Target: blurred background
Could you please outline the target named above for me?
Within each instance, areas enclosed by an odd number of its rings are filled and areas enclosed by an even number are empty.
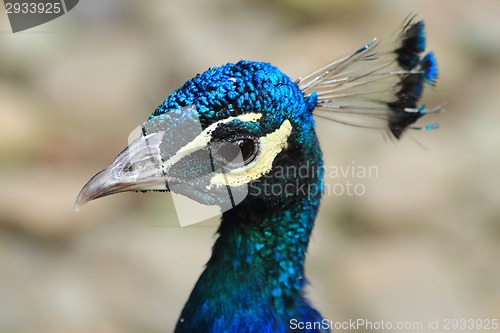
[[[126,193],[91,202],[77,213],[73,210],[75,198],[88,179],[111,162],[126,145],[130,130],[141,124],[164,98],[188,79],[210,67],[245,59],[271,62],[292,78],[303,76],[334,59],[348,54],[375,37],[392,36],[409,13],[416,13],[427,22],[428,49],[435,51],[440,67],[438,86],[426,92],[425,101],[428,106],[445,103],[446,113],[422,119],[424,123],[439,121],[441,129],[427,132],[412,131],[398,143],[387,141],[380,132],[350,127],[318,119],[317,132],[324,151],[326,165],[340,168],[374,166],[377,172],[370,177],[328,177],[328,185],[355,183],[363,195],[331,194],[325,196],[310,246],[306,271],[311,285],[307,293],[324,317],[339,322],[352,320],[424,322],[424,333],[428,320],[500,318],[500,195],[498,179],[500,167],[500,2],[495,0],[471,1],[379,1],[315,0],[181,1],[83,0],[70,12],[52,22],[12,35],[5,13],[0,15],[0,332],[18,333],[97,332],[172,332],[180,311],[210,254],[218,218],[181,229],[168,193]]]

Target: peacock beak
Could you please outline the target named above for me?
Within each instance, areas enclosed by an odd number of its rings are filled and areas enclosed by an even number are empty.
[[[248,178],[242,152],[238,151],[234,155],[234,149],[239,147],[227,141],[212,141],[212,135],[217,129],[222,130],[228,124],[256,123],[262,114],[250,113],[222,119],[203,127],[196,107],[188,106],[175,111],[163,114],[151,118],[140,127],[142,134],[118,155],[112,164],[91,178],[79,193],[75,205],[75,210],[79,210],[83,205],[92,200],[121,192],[132,191],[167,191],[184,196],[203,205],[220,207],[224,211],[233,207],[244,199],[248,193],[248,182],[255,178]],[[283,132],[287,137],[289,133],[289,122],[284,122],[283,127],[263,137],[262,147],[273,146],[267,142],[282,141],[286,143],[286,139],[279,141],[276,136]],[[258,164],[256,159],[252,159],[250,175],[267,170],[265,165]],[[279,146],[265,154],[264,162],[274,160],[273,152],[277,154],[283,147]],[[227,158],[220,155],[229,153],[222,148],[231,149],[231,156]],[[255,148],[256,142],[251,148]]]
[[[90,179],[80,192],[75,203],[75,210],[79,210],[83,205],[92,200],[117,193],[129,191],[147,191],[151,190],[164,191],[169,191],[167,181],[170,181],[163,170],[162,163],[162,158],[160,154],[160,143],[164,133],[154,133],[145,136],[141,136],[135,140],[125,149],[118,155],[113,163]]]
[[[170,186],[182,187],[186,180],[181,180],[173,174],[165,163],[183,147],[190,142],[202,131],[198,111],[194,105],[190,105],[176,111],[154,117],[145,122],[141,128],[142,135],[134,140],[129,140],[129,145],[116,158],[113,163],[90,179],[80,192],[75,203],[75,210],[79,210],[83,205],[92,200],[117,193],[129,191],[170,191]]]

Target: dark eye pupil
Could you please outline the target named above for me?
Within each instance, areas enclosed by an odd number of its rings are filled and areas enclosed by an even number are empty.
[[[256,148],[254,142],[251,140],[243,140],[242,145],[241,143],[240,147],[242,154],[243,160],[247,163],[251,161],[255,156],[255,152]]]
[[[228,162],[232,162],[236,160],[240,154],[244,163],[249,163],[253,159],[255,151],[255,146],[253,140],[247,139],[240,139],[230,142],[228,142],[221,146],[218,152],[221,157]]]

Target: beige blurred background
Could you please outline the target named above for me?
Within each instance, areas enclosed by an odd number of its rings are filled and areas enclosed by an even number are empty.
[[[307,265],[310,298],[326,318],[339,322],[356,319],[423,322],[425,333],[428,320],[473,318],[500,319],[500,155],[500,1],[329,1],[325,0],[181,1],[82,0],[70,13],[40,27],[12,35],[5,13],[0,18],[0,332],[17,333],[97,332],[171,332],[183,305],[210,254],[218,219],[180,229],[169,194],[121,194],[92,202],[75,214],[72,204],[84,182],[105,166],[126,146],[129,132],[144,121],[172,90],[206,68],[245,59],[271,62],[293,78],[304,75],[331,60],[347,54],[375,37],[390,36],[412,11],[427,21],[428,49],[435,51],[441,70],[437,88],[429,90],[425,98],[429,107],[446,101],[446,113],[422,121],[441,123],[439,131],[411,132],[398,144],[386,140],[379,132],[353,128],[319,119],[317,129],[328,166],[375,166],[379,174],[368,179],[328,179],[329,185],[350,181],[364,188],[363,196],[333,195],[325,196],[310,247]]]

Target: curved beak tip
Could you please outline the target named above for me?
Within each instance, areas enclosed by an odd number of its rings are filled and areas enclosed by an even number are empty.
[[[77,197],[76,202],[75,200],[74,208],[75,212],[77,212],[87,203],[92,200],[97,198],[96,196],[91,194],[89,191],[89,185],[91,182],[90,180],[81,190]]]
[[[74,210],[75,212],[79,212],[82,207],[89,201],[82,197],[81,192],[80,193],[77,198],[74,205]]]
[[[81,207],[90,201],[94,200],[107,194],[112,189],[109,183],[110,177],[110,173],[107,168],[97,174],[89,180],[81,190],[78,195],[74,205],[74,209],[77,213],[81,208]]]

